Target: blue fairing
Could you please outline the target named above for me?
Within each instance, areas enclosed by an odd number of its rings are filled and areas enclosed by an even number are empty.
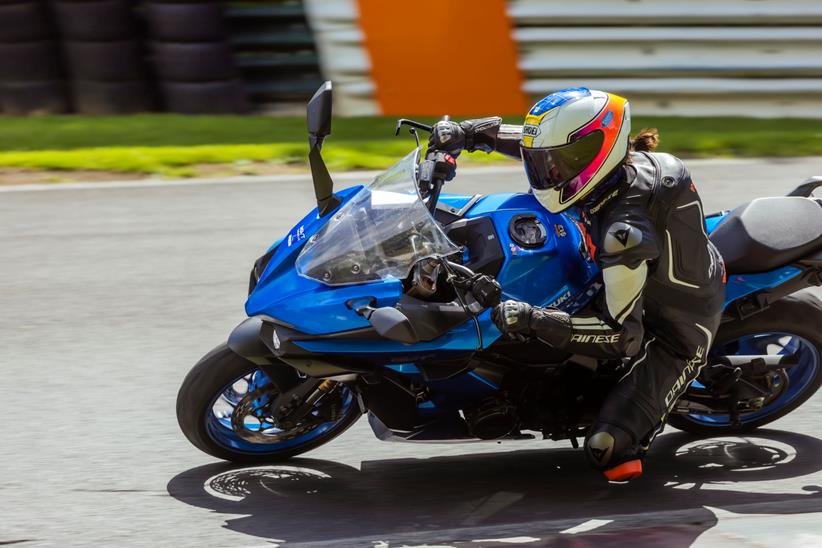
[[[579,252],[584,238],[573,217],[566,214],[551,214],[541,207],[532,195],[510,193],[485,197],[476,202],[466,214],[466,218],[485,216],[492,220],[505,256],[498,278],[503,287],[505,298],[523,300],[540,305],[551,305],[569,309],[582,307],[594,292],[588,291],[596,280],[599,272],[593,261]],[[282,240],[246,304],[246,312],[249,316],[266,315],[286,323],[307,334],[317,335],[348,331],[369,326],[368,321],[345,304],[355,298],[375,298],[377,306],[394,306],[402,295],[403,288],[400,280],[388,280],[345,286],[332,287],[298,275],[294,267],[294,263],[304,244],[331,217],[318,218],[315,209],[297,224]],[[474,322],[469,320],[433,341],[409,345],[387,340],[326,340],[302,341],[298,345],[313,352],[403,354],[436,350],[473,351],[481,346]],[[549,237],[540,249],[525,249],[510,239],[508,226],[514,216],[519,214],[535,215],[546,228]],[[483,347],[487,347],[501,336],[486,312],[479,317]],[[462,210],[471,200],[471,196],[445,194],[440,202],[456,210]],[[353,187],[338,193],[345,203],[360,187]]]
[[[745,274],[729,275],[727,280],[725,300],[726,307],[731,303],[741,298],[760,290],[776,287],[801,274],[801,270],[793,266],[785,266],[773,271],[754,274]],[[706,217],[706,229],[709,234],[723,221],[729,212],[724,212]]]
[[[468,218],[488,216],[493,222],[506,258],[502,268],[497,278],[503,288],[504,298],[524,301],[541,306],[554,306],[565,308],[576,297],[584,292],[599,273],[598,266],[587,256],[581,256],[580,249],[584,244],[584,237],[573,217],[569,214],[553,214],[544,209],[532,194],[512,193],[491,195],[480,200],[467,214]],[[526,249],[516,243],[509,235],[509,226],[514,216],[521,214],[533,215],[545,226],[548,236],[544,245],[537,249]]]
[[[579,251],[584,248],[584,237],[575,218],[570,213],[552,214],[545,210],[530,193],[503,193],[486,196],[475,202],[466,214],[465,218],[488,217],[492,221],[505,257],[497,278],[503,287],[503,297],[543,306],[555,306],[573,312],[585,305],[601,286],[598,266]],[[377,306],[394,306],[402,295],[403,289],[400,280],[387,280],[340,287],[332,287],[298,275],[293,265],[304,244],[330,217],[319,218],[314,209],[284,237],[274,245],[277,249],[246,304],[246,314],[271,316],[307,334],[320,335],[369,327],[368,321],[345,304],[352,299],[369,297],[376,300]],[[471,351],[481,346],[474,322],[468,320],[434,341],[408,345],[386,340],[333,340],[301,342],[301,346],[315,352],[403,354],[436,350]],[[797,267],[787,266],[771,272],[729,276],[725,303],[731,302],[759,290],[777,286],[800,274]],[[527,249],[517,244],[509,235],[509,226],[513,217],[522,214],[534,215],[547,229],[547,238],[543,246],[536,249]],[[486,311],[480,318],[482,346],[486,348],[501,336]],[[472,196],[444,194],[440,202],[458,212],[471,202]],[[711,233],[725,217],[725,213],[706,217],[706,230]],[[344,203],[361,187],[357,186],[338,192]]]
[[[403,291],[399,280],[378,282],[344,287],[331,287],[298,275],[294,267],[294,263],[304,244],[331,216],[319,218],[315,208],[296,225],[280,242],[279,246],[246,303],[246,312],[249,316],[267,315],[294,326],[306,334],[324,334],[368,327],[368,321],[344,304],[349,300],[366,296],[375,298],[378,306],[394,306]],[[352,187],[337,193],[344,204],[360,187]]]

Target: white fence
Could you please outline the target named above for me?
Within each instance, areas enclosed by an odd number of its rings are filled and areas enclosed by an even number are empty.
[[[560,88],[584,85],[625,95],[631,100],[634,114],[783,116],[822,118],[822,0],[689,0],[577,0],[571,3],[540,0],[508,0],[508,11],[514,27],[512,36],[517,44],[524,91],[534,99]],[[340,114],[371,114],[379,112],[369,74],[368,56],[357,21],[355,0],[305,0],[317,38],[325,74],[335,81]],[[452,51],[462,51],[461,55],[482,55],[481,42],[472,47],[470,41],[483,39],[480,29],[455,30],[453,36],[461,42]]]

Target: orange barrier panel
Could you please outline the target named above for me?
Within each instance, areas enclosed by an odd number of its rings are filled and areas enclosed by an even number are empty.
[[[473,115],[524,114],[528,108],[527,99],[522,90],[522,78],[517,65],[517,54],[507,13],[505,0],[420,0],[410,3],[401,3],[383,0],[358,0],[360,23],[371,62],[371,74],[376,87],[376,97],[383,115]]]

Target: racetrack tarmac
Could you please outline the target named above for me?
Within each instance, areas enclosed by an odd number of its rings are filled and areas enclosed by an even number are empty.
[[[189,368],[242,320],[250,265],[274,239],[284,234],[312,206],[313,192],[307,179],[282,177],[255,182],[83,186],[0,190],[0,383],[4,417],[0,433],[0,544],[28,546],[459,546],[805,546],[822,545],[822,396],[817,395],[797,412],[748,437],[696,440],[671,429],[659,438],[647,460],[645,476],[629,485],[609,485],[588,470],[580,453],[565,442],[536,441],[447,445],[387,444],[374,439],[364,419],[330,444],[280,466],[239,467],[217,461],[193,448],[178,430],[174,410],[176,391]],[[822,158],[781,160],[692,161],[688,163],[708,211],[729,208],[753,197],[784,194],[807,176],[822,173]],[[463,171],[447,190],[474,193],[524,189],[523,174],[509,167]],[[359,176],[345,175],[338,186],[351,185]]]

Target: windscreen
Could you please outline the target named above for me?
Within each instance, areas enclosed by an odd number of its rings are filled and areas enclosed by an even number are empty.
[[[389,279],[404,279],[416,263],[425,258],[446,256],[459,251],[434,220],[418,194],[416,176],[419,151],[415,150],[397,164],[378,176],[354,195],[306,244],[296,261],[297,273],[328,285],[343,285]]]

